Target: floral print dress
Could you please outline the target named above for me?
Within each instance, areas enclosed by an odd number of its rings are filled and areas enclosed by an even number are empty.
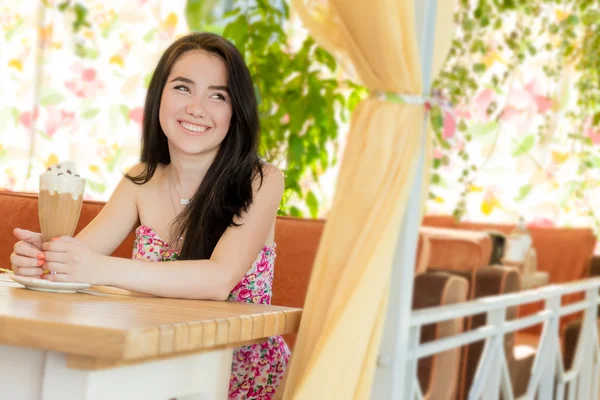
[[[229,400],[271,400],[277,387],[281,381],[290,356],[290,350],[281,336],[275,336],[262,343],[241,347],[234,350],[229,392]],[[275,245],[263,247],[256,260],[243,278],[234,288],[226,301],[270,304],[271,300],[275,253]],[[176,261],[178,254],[177,250],[173,249],[150,227],[141,224],[136,230],[133,252],[133,259],[148,261]]]

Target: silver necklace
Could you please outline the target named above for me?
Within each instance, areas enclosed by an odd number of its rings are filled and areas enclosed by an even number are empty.
[[[169,180],[173,187],[179,199],[179,204],[182,205],[186,206],[187,205],[190,203],[190,199],[188,198],[183,198],[179,193],[173,181],[172,182],[171,171],[171,167],[169,167]]]
[[[171,181],[169,178],[169,201],[171,205],[174,212],[175,218],[177,218],[178,212],[176,211],[171,190]],[[183,240],[183,236],[178,237],[178,241],[182,241]],[[189,200],[188,201],[189,203]]]

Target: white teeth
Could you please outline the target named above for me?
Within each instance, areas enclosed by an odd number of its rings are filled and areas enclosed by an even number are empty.
[[[180,124],[186,129],[195,132],[204,132],[209,129],[209,127],[196,125],[188,123],[181,121]]]

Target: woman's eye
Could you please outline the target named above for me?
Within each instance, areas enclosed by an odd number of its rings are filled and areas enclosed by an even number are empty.
[[[215,98],[219,100],[226,101],[226,99],[224,95],[220,93],[216,93],[211,96],[213,98]]]
[[[180,91],[190,92],[190,90],[187,86],[181,85],[177,85],[179,86],[175,86],[174,89]]]

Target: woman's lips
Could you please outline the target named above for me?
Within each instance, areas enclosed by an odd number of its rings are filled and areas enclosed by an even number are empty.
[[[205,133],[209,130],[212,128],[204,125],[200,125],[194,124],[184,121],[178,121],[180,125],[184,130],[186,133],[194,135]]]

